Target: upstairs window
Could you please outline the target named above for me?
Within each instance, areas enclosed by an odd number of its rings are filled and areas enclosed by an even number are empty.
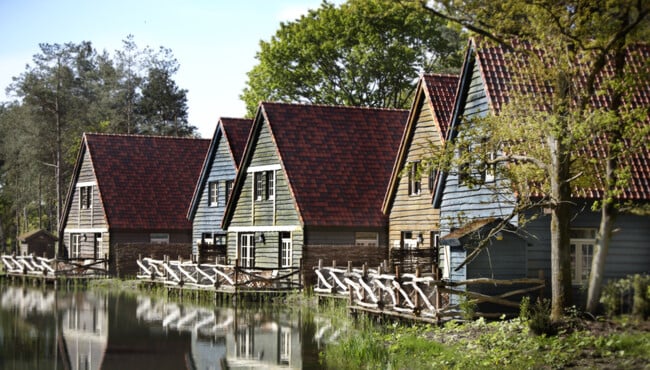
[[[233,184],[234,184],[233,180],[227,180],[225,183],[225,199],[226,203],[228,201],[233,189]]]
[[[430,193],[432,194],[434,190],[434,186],[435,180],[437,176],[437,171],[435,168],[431,167],[429,170],[428,181],[428,188]]]
[[[271,200],[275,199],[275,171],[266,171],[265,175],[266,181],[266,198],[267,200]]]
[[[420,195],[421,189],[421,178],[419,172],[419,162],[416,161],[409,164],[408,177],[408,184],[409,186],[408,191],[409,195],[414,196]]]
[[[92,208],[92,186],[83,186],[79,188],[80,190],[80,209],[88,209]]]
[[[262,172],[255,172],[254,175],[254,194],[255,200],[259,201],[263,200],[264,194],[264,177]]]
[[[218,205],[219,189],[219,183],[216,181],[212,182],[209,182],[208,190],[208,205],[213,207]]]

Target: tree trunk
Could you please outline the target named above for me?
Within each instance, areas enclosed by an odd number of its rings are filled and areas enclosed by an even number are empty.
[[[617,214],[617,210],[612,202],[607,202],[602,206],[601,213],[601,218],[597,240],[594,251],[589,279],[588,293],[586,305],[586,311],[593,314],[597,311],[602,290],[602,285],[606,259],[611,241],[611,236]]]
[[[567,179],[569,179],[570,155],[565,148],[561,138],[550,137],[548,140],[551,153],[550,181],[551,187],[552,208],[550,229],[551,235],[551,285],[552,289],[551,320],[557,323],[563,316],[565,307],[571,304],[571,281],[571,263],[569,231],[570,227],[570,189]]]

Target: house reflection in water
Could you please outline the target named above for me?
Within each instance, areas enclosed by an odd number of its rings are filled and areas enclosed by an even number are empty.
[[[191,355],[187,359],[193,369],[217,369],[221,368],[236,369],[262,368],[266,369],[281,368],[287,369],[302,368],[304,364],[303,357],[305,353],[302,341],[306,339],[311,342],[314,337],[313,334],[306,337],[301,332],[301,315],[275,312],[262,312],[242,309],[193,307],[147,298],[140,298],[137,313],[138,318],[151,322],[160,322],[164,330],[174,330],[192,333]],[[317,349],[314,347],[312,358],[317,359]]]
[[[101,369],[108,339],[108,300],[106,295],[87,293],[75,294],[69,298],[69,308],[63,312],[61,323],[63,340],[61,344],[64,348],[69,360],[70,370],[90,370]]]

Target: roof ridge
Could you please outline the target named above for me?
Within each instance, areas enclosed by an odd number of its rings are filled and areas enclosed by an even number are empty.
[[[335,108],[346,109],[366,110],[389,111],[395,111],[397,112],[408,111],[408,109],[396,108],[382,107],[362,106],[340,105],[328,104],[306,103],[295,103],[279,102],[263,101],[259,104],[264,105],[282,105],[286,106],[307,107]]]
[[[441,77],[459,78],[460,76],[460,74],[433,73],[424,72],[423,71],[422,76]]]
[[[187,140],[211,140],[206,138],[194,137],[183,137],[175,136],[155,135],[133,134],[106,133],[84,132],[83,135],[86,136],[90,135],[93,136],[117,137],[136,138],[142,138],[165,139],[169,139],[176,140],[174,139]]]

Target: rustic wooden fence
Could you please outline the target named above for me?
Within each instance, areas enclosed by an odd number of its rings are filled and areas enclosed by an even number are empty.
[[[318,279],[314,289],[318,295],[325,296],[343,297],[349,299],[351,310],[432,322],[439,322],[444,319],[464,317],[464,305],[476,307],[475,316],[492,317],[499,317],[505,313],[511,313],[518,308],[522,296],[526,294],[540,293],[545,285],[545,280],[527,278],[508,280],[499,280],[484,278],[470,279],[462,281],[451,281],[439,279],[436,271],[423,275],[419,268],[413,273],[401,274],[398,266],[395,273],[388,273],[381,265],[376,269],[368,268],[366,264],[360,268],[353,268],[349,263],[347,267],[325,266],[321,263],[314,269]],[[489,305],[505,308],[499,312],[480,312],[481,307]],[[481,292],[480,286],[488,286],[490,290],[499,292],[492,295]]]
[[[13,255],[2,255],[1,258],[4,268],[5,273],[11,276],[27,276],[53,278],[62,276],[65,277],[103,277],[108,275],[108,259],[96,259],[78,258],[62,259],[39,257],[32,254],[23,256]]]
[[[165,285],[182,287],[209,288],[233,292],[245,290],[266,291],[280,291],[299,289],[303,288],[299,267],[284,268],[280,269],[274,268],[246,268],[235,265],[209,264],[202,264],[187,260],[170,260],[167,256],[160,260],[149,258],[140,258],[136,261],[140,269],[137,278],[148,281],[159,282]]]

